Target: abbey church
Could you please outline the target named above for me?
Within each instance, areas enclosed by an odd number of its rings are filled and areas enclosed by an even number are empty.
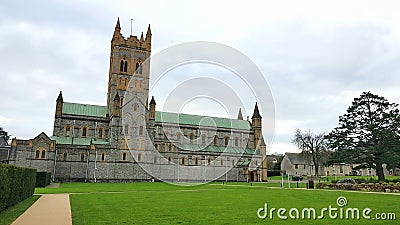
[[[151,46],[152,34],[150,24],[145,35],[124,37],[121,32],[119,18],[112,35],[106,105],[93,105],[67,102],[68,90],[59,93],[56,102],[53,131],[52,135],[41,133],[30,140],[13,139],[7,160],[9,164],[50,172],[54,181],[119,182],[162,180],[176,182],[205,182],[214,180],[225,181],[267,181],[266,148],[262,133],[262,119],[256,102],[251,119],[243,119],[240,109],[237,118],[226,118],[157,111],[156,97],[149,97],[150,66]]]

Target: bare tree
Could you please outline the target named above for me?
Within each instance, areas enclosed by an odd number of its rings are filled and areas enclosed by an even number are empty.
[[[1,126],[0,128],[0,138],[4,139],[5,143],[8,143],[10,138],[10,136]]]
[[[328,151],[327,148],[327,144],[325,138],[325,133],[315,134],[310,130],[302,131],[300,129],[296,129],[292,143],[301,150],[304,156],[312,161],[315,167],[315,176],[318,176],[320,164],[322,159],[327,156]]]

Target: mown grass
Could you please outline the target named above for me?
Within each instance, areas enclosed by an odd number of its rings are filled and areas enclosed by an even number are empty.
[[[254,182],[250,183],[244,182],[213,182],[208,184],[188,183],[176,183],[174,184],[162,183],[164,185],[159,185],[160,183],[154,183],[154,185],[150,185],[153,183],[138,182],[136,183],[64,183],[60,185],[60,188],[35,188],[35,194],[46,194],[69,193],[92,193],[115,192],[125,192],[148,191],[165,190],[186,189],[208,188],[213,187],[209,184],[215,185],[214,184],[222,185],[224,184],[232,186],[229,187],[233,188],[236,186],[243,186],[272,187],[281,187],[281,182],[270,182],[264,183]],[[290,188],[297,188],[297,182],[290,182]],[[306,184],[300,182],[298,188],[306,188]],[[289,184],[285,180],[284,188],[289,188]]]
[[[331,206],[337,207],[336,200],[340,195],[347,198],[348,203],[347,207],[364,209],[368,207],[373,210],[371,216],[378,212],[393,212],[400,217],[400,196],[397,195],[334,191],[296,189],[267,188],[265,183],[255,183],[251,186],[247,183],[214,183],[196,186],[180,186],[162,183],[112,183],[104,184],[76,183],[64,183],[57,189],[37,189],[37,193],[77,193],[70,195],[73,221],[73,225],[86,224],[263,224],[267,223],[276,224],[398,224],[398,220],[382,221],[361,219],[357,220],[348,220],[330,219],[325,213],[325,219],[319,220],[280,220],[275,213],[273,219],[259,219],[256,214],[257,210],[267,202],[270,208],[278,208],[282,207],[288,210],[293,207],[300,209],[311,207],[316,209],[318,213],[323,208]]]
[[[0,213],[0,225],[6,225],[10,224],[14,221],[32,205],[40,196],[38,196],[34,195],[15,205],[7,209]]]
[[[378,177],[376,176],[323,176],[319,179],[322,181],[327,180],[330,182],[333,180],[339,180],[343,178],[363,179],[369,180],[370,179],[374,180],[378,180]],[[400,176],[385,176],[385,179],[389,180],[393,180],[400,179]],[[267,178],[270,180],[274,180],[272,181],[280,180],[283,178],[280,176],[272,176]],[[284,177],[284,181],[288,182],[287,181],[287,177]],[[292,175],[290,175],[290,180],[292,180]]]

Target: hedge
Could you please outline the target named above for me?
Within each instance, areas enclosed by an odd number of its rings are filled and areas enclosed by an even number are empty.
[[[330,189],[351,190],[367,191],[372,192],[390,192],[399,193],[400,191],[400,183],[370,183],[364,184],[366,183],[360,184],[334,184],[318,183],[317,186],[318,189]]]
[[[51,180],[51,173],[49,172],[37,172],[36,175],[36,187],[45,187],[50,184]]]
[[[268,177],[275,176],[280,176],[281,175],[281,171],[277,170],[269,170],[268,169],[267,174]]]
[[[12,165],[4,164],[0,164],[0,212],[1,212],[9,207],[14,205],[23,200],[33,195],[35,187],[36,177],[36,170],[34,169],[18,167]]]

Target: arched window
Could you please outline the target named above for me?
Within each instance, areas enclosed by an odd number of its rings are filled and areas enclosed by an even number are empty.
[[[124,152],[122,155],[122,160],[124,160],[124,162],[127,158],[127,154]]]
[[[104,161],[105,159],[105,154],[103,152],[101,155],[101,161]]]
[[[46,151],[44,150],[43,149],[41,153],[41,157],[43,160],[46,156]]]
[[[104,133],[104,128],[103,127],[99,127],[98,130],[98,138],[103,138],[104,136],[103,137]]]
[[[232,166],[235,166],[235,160],[232,160]]]
[[[141,161],[142,156],[140,152],[138,155],[138,161]]]
[[[71,135],[71,125],[65,125],[65,130],[64,133],[66,137],[67,135],[67,137]]]
[[[82,153],[80,155],[80,160],[83,161],[85,160],[85,155],[86,154]]]
[[[137,61],[135,69],[136,69],[136,73],[138,74],[142,74],[142,63],[139,59],[139,61]]]
[[[228,146],[229,142],[229,137],[227,136],[225,136],[224,141],[225,146]]]
[[[124,60],[121,60],[120,65],[120,72],[123,72],[124,66]]]
[[[208,164],[212,163],[211,162],[211,158],[208,158]]]
[[[64,152],[63,155],[63,161],[66,161],[67,159],[67,153]]]
[[[82,127],[81,134],[82,137],[87,137],[87,127]]]
[[[185,158],[183,156],[181,159],[181,164],[184,165],[185,163]]]
[[[169,164],[171,161],[171,157],[168,157]]]
[[[223,164],[223,159],[221,159],[220,164],[221,162],[221,166],[223,166],[224,162]]]
[[[128,64],[128,63],[126,60],[124,63],[124,71],[122,72],[127,72]]]
[[[36,150],[35,154],[35,158],[38,159],[40,156],[40,150]]]
[[[214,137],[213,143],[214,145],[218,145],[218,137],[216,134]]]
[[[198,165],[198,158],[195,158],[195,165]]]
[[[125,60],[125,58],[121,60],[120,65],[120,72],[127,72],[128,64],[127,60]]]

